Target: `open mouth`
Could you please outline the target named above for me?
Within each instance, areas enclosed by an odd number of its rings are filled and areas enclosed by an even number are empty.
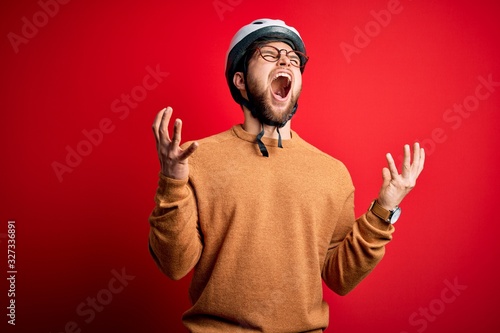
[[[283,72],[280,72],[275,75],[271,84],[271,88],[274,95],[276,99],[281,100],[285,100],[287,97],[291,89],[291,75],[287,73]]]

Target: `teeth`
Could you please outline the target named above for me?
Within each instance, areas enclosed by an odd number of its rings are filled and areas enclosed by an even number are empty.
[[[276,74],[274,78],[275,79],[277,79],[279,77],[283,77],[287,78],[290,83],[291,79],[291,75],[287,73],[281,72],[277,74]]]

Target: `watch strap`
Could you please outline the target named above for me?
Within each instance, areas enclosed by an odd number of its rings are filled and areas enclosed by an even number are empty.
[[[388,210],[384,208],[379,204],[378,204],[377,200],[374,200],[371,205],[370,210],[373,214],[385,221],[388,222],[389,222],[393,212]]]

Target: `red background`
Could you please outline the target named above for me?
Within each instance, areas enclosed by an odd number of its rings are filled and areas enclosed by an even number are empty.
[[[499,5],[497,1],[444,1],[402,0],[385,28],[373,23],[375,14],[386,8],[391,1],[260,1],[239,0],[203,1],[74,1],[59,5],[58,12],[44,22],[39,2],[10,0],[0,2],[1,102],[0,227],[1,267],[0,313],[2,332],[63,332],[66,325],[82,332],[183,332],[180,316],[189,306],[187,295],[189,278],[173,283],[158,271],[147,251],[148,216],[154,204],[158,165],[151,128],[155,113],[168,104],[184,122],[184,141],[215,134],[243,120],[240,109],[232,100],[224,80],[224,59],[229,41],[239,27],[261,17],[280,18],[299,29],[311,58],[304,75],[304,87],[293,128],[306,140],[346,163],[355,182],[357,214],[362,214],[379,190],[386,151],[400,156],[403,144],[421,140],[429,155],[415,191],[403,202],[403,215],[383,263],[349,295],[341,298],[325,288],[325,297],[330,305],[330,332],[498,332],[498,294],[496,270],[499,252],[496,241],[500,228],[496,219],[499,193],[498,160],[500,85],[463,117],[446,120],[448,109],[474,99],[480,76],[500,82]],[[7,220],[16,220],[16,326],[7,325]],[[57,178],[52,163],[66,164],[67,147],[84,149],[84,130],[92,131],[106,118],[112,128],[74,168]],[[90,297],[105,297],[109,283],[114,281],[112,271],[124,270],[131,280],[87,323],[75,310]],[[139,93],[149,66],[169,74],[126,114],[113,112],[112,103],[123,94]],[[35,35],[15,47],[7,36],[22,35],[25,16],[32,23],[34,14],[40,27]],[[348,58],[342,53],[341,43],[355,44],[356,29],[370,28],[368,41]],[[446,281],[464,286],[453,298]],[[430,318],[418,313],[429,307]],[[218,13],[213,3],[226,4]]]

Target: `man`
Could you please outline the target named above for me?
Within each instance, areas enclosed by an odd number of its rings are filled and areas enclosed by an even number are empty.
[[[298,31],[279,20],[261,19],[241,28],[232,40],[226,60],[226,76],[233,98],[243,108],[244,122],[222,133],[180,147],[182,121],[175,121],[172,139],[167,132],[173,109],[169,107],[159,112],[153,125],[161,168],[156,196],[156,206],[150,217],[150,251],[159,268],[172,279],[179,279],[195,268],[189,292],[193,306],[183,316],[184,325],[192,332],[321,332],[328,326],[329,308],[322,296],[322,279],[336,294],[345,295],[370,273],[382,258],[385,245],[391,240],[395,222],[400,214],[399,204],[413,187],[424,165],[424,151],[415,143],[411,162],[409,145],[405,145],[402,174],[398,172],[391,154],[387,155],[388,167],[383,169],[383,183],[378,196],[367,212],[356,220],[354,216],[354,188],[349,174],[343,164],[305,142],[290,127],[302,86],[302,73],[308,58]]]

